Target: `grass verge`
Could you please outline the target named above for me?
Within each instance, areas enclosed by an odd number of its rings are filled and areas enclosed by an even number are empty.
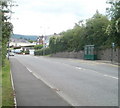
[[[2,107],[2,66],[0,64],[0,108]]]
[[[2,108],[7,107],[5,106],[9,107],[13,107],[14,105],[14,101],[13,90],[11,82],[10,69],[10,64],[8,60],[6,58],[5,63],[5,64],[2,68]]]

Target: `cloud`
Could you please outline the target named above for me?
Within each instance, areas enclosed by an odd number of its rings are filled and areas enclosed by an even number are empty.
[[[13,17],[17,17],[19,18],[18,22],[17,20],[12,20],[14,27],[14,33],[27,34],[33,34],[37,35],[42,34],[51,34],[55,32],[58,33],[64,30],[66,30],[73,27],[75,25],[73,24],[77,22],[80,20],[92,17],[92,16],[95,12],[98,9],[101,13],[105,13],[106,4],[105,6],[105,4],[106,0],[33,0],[17,0],[17,2],[19,6],[13,9],[14,12],[15,10],[15,15],[13,15]],[[49,29],[45,30],[45,29],[49,27]],[[42,27],[43,29],[39,28]]]

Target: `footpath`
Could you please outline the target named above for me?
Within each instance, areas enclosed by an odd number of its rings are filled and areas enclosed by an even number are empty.
[[[102,63],[110,64],[113,65],[117,65],[118,66],[119,65],[120,67],[120,63],[113,61],[100,60],[95,60],[95,62]]]

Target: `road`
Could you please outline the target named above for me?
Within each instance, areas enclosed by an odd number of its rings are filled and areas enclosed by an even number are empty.
[[[49,95],[49,98],[51,98],[46,101],[50,104],[47,105],[52,105],[52,106],[57,105],[54,103],[59,103],[58,106],[61,105],[65,106],[69,105],[66,103],[68,103],[73,106],[118,106],[118,66],[110,64],[92,61],[81,60],[75,59],[57,58],[47,57],[40,57],[25,55],[15,55],[14,57],[10,57],[11,65],[16,94],[18,101],[19,105],[21,105],[25,102],[24,98],[22,101],[22,96],[28,97],[27,98],[27,100],[28,104],[23,104],[25,105],[31,105],[30,103],[40,97],[41,93],[37,92],[40,90],[35,90],[34,88],[40,89],[40,84],[45,84],[44,86],[48,87],[50,88],[46,90],[48,91],[43,90],[42,92],[46,97],[47,99],[46,91]],[[26,90],[26,91],[29,90],[24,88],[30,88],[31,85],[33,93],[35,91],[38,93],[28,94],[24,94],[27,92],[21,93]],[[56,97],[56,101],[58,102],[52,102],[52,101],[49,103],[50,100],[54,100],[54,97],[49,94],[53,93]],[[34,76],[34,80],[37,79],[37,80],[34,85],[33,83],[32,85],[33,78],[32,80],[31,76]],[[29,83],[28,85],[24,84],[23,85],[22,79],[27,80],[26,82]],[[30,98],[30,94],[33,98],[30,102],[28,101]],[[46,105],[43,101],[42,105]],[[23,67],[24,65],[24,69],[19,67]],[[17,71],[21,71],[18,74]],[[17,82],[18,78],[20,80]],[[40,106],[41,105],[35,104],[36,105]]]

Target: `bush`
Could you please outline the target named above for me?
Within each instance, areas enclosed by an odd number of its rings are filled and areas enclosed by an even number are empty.
[[[34,48],[36,50],[42,49],[43,47],[43,45],[35,45]]]
[[[51,50],[48,46],[48,48],[44,48],[37,50],[35,50],[34,55],[46,55],[51,54]]]
[[[23,53],[28,54],[29,54],[29,50],[27,50]]]
[[[34,55],[43,55],[43,50],[41,49],[39,50],[35,50]]]

